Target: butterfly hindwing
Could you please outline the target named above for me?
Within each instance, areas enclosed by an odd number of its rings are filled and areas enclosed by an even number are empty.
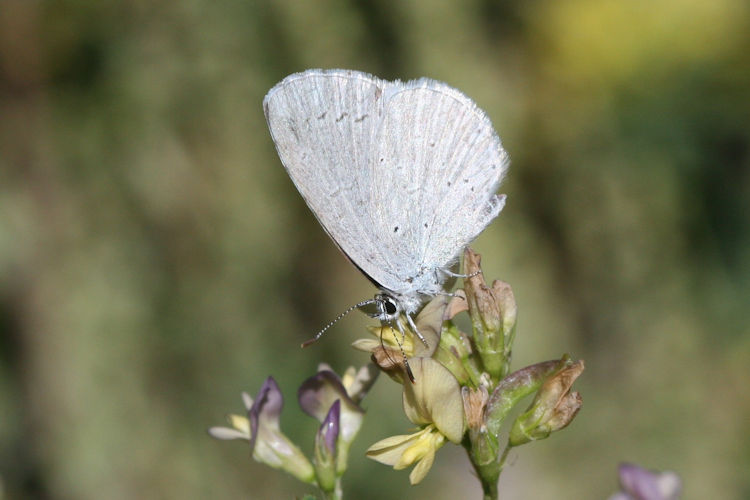
[[[507,169],[507,156],[488,118],[470,99],[451,87],[433,80],[422,79],[417,81],[393,84],[386,92],[383,115],[374,145],[377,152],[372,156],[371,211],[378,216],[373,222],[377,232],[383,234],[388,250],[398,268],[389,270],[402,281],[425,270],[443,269],[450,265],[458,253],[486,227],[503,207],[495,193]]]

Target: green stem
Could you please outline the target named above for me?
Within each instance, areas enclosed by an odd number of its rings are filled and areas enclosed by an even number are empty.
[[[497,464],[496,473],[491,475],[489,478],[484,478],[481,474],[479,475],[483,490],[483,500],[498,500],[498,488],[499,476],[502,470],[511,448],[510,444],[505,448]]]
[[[473,444],[467,437],[463,444],[467,451],[470,460],[482,487],[484,500],[498,500],[498,484],[501,467],[497,461],[491,460],[484,464],[478,463],[482,460],[474,454]]]
[[[325,500],[343,500],[343,495],[341,483],[341,478],[337,478],[334,489],[330,491],[323,491],[323,495]]]
[[[498,500],[498,481],[487,481],[481,480],[483,492],[483,500]]]

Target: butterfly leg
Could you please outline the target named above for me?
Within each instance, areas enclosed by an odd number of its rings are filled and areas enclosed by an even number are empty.
[[[450,277],[461,278],[470,278],[476,276],[482,272],[481,270],[478,270],[473,273],[469,274],[465,274],[455,273],[447,269],[438,269],[439,272],[441,272]]]
[[[424,337],[419,331],[415,323],[412,318],[409,314],[405,314],[406,317],[410,327],[415,334],[422,342],[425,346],[429,348],[429,345],[427,341]],[[399,326],[399,329],[401,329],[401,326]]]

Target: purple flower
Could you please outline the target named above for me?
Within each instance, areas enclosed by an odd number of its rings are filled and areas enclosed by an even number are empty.
[[[362,424],[365,411],[356,403],[361,400],[374,382],[379,372],[373,365],[368,365],[357,371],[351,367],[345,372],[342,379],[327,365],[321,364],[317,373],[303,382],[298,391],[298,399],[301,409],[322,423],[316,438],[315,457],[314,464],[319,486],[325,491],[336,489],[339,479],[346,469],[349,449]]]
[[[270,376],[264,383],[254,401],[246,392],[242,394],[244,404],[247,410],[247,417],[236,415],[228,415],[228,421],[232,427],[213,427],[209,429],[209,434],[215,438],[224,440],[239,439],[249,440],[251,454],[255,460],[275,468],[283,469],[303,481],[309,483],[315,483],[315,477],[312,465],[304,455],[280,430],[279,419],[283,404],[283,397],[275,380]]]
[[[350,396],[338,375],[323,365],[323,369],[303,382],[298,391],[298,400],[302,410],[322,423],[326,420],[334,403],[339,400],[340,404],[339,432],[341,440],[350,444],[361,427],[364,411],[354,401]]]
[[[681,493],[681,481],[678,475],[672,471],[659,472],[646,469],[634,464],[623,463],[619,467],[619,474],[621,491],[610,497],[610,500],[675,500],[679,498]]]

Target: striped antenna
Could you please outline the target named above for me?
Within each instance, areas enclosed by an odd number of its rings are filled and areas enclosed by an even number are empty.
[[[405,370],[411,383],[414,384],[415,382],[415,378],[408,362],[408,359],[404,350],[402,343],[405,339],[405,334],[403,326],[400,321],[400,319],[396,318],[396,323],[397,327],[401,334],[402,338],[401,342],[394,336],[399,347],[402,355]],[[417,332],[415,326],[415,331],[419,338],[426,344],[426,340],[423,339],[421,335]],[[411,321],[410,317],[407,313],[406,317]],[[381,335],[381,343],[382,341],[382,333]]]
[[[354,310],[367,305],[372,304],[378,302],[374,299],[368,299],[370,300],[363,301],[348,308],[322,329],[311,339],[308,340],[301,344],[301,347],[305,348],[317,341],[323,334],[326,331],[336,323],[348,314]]]

